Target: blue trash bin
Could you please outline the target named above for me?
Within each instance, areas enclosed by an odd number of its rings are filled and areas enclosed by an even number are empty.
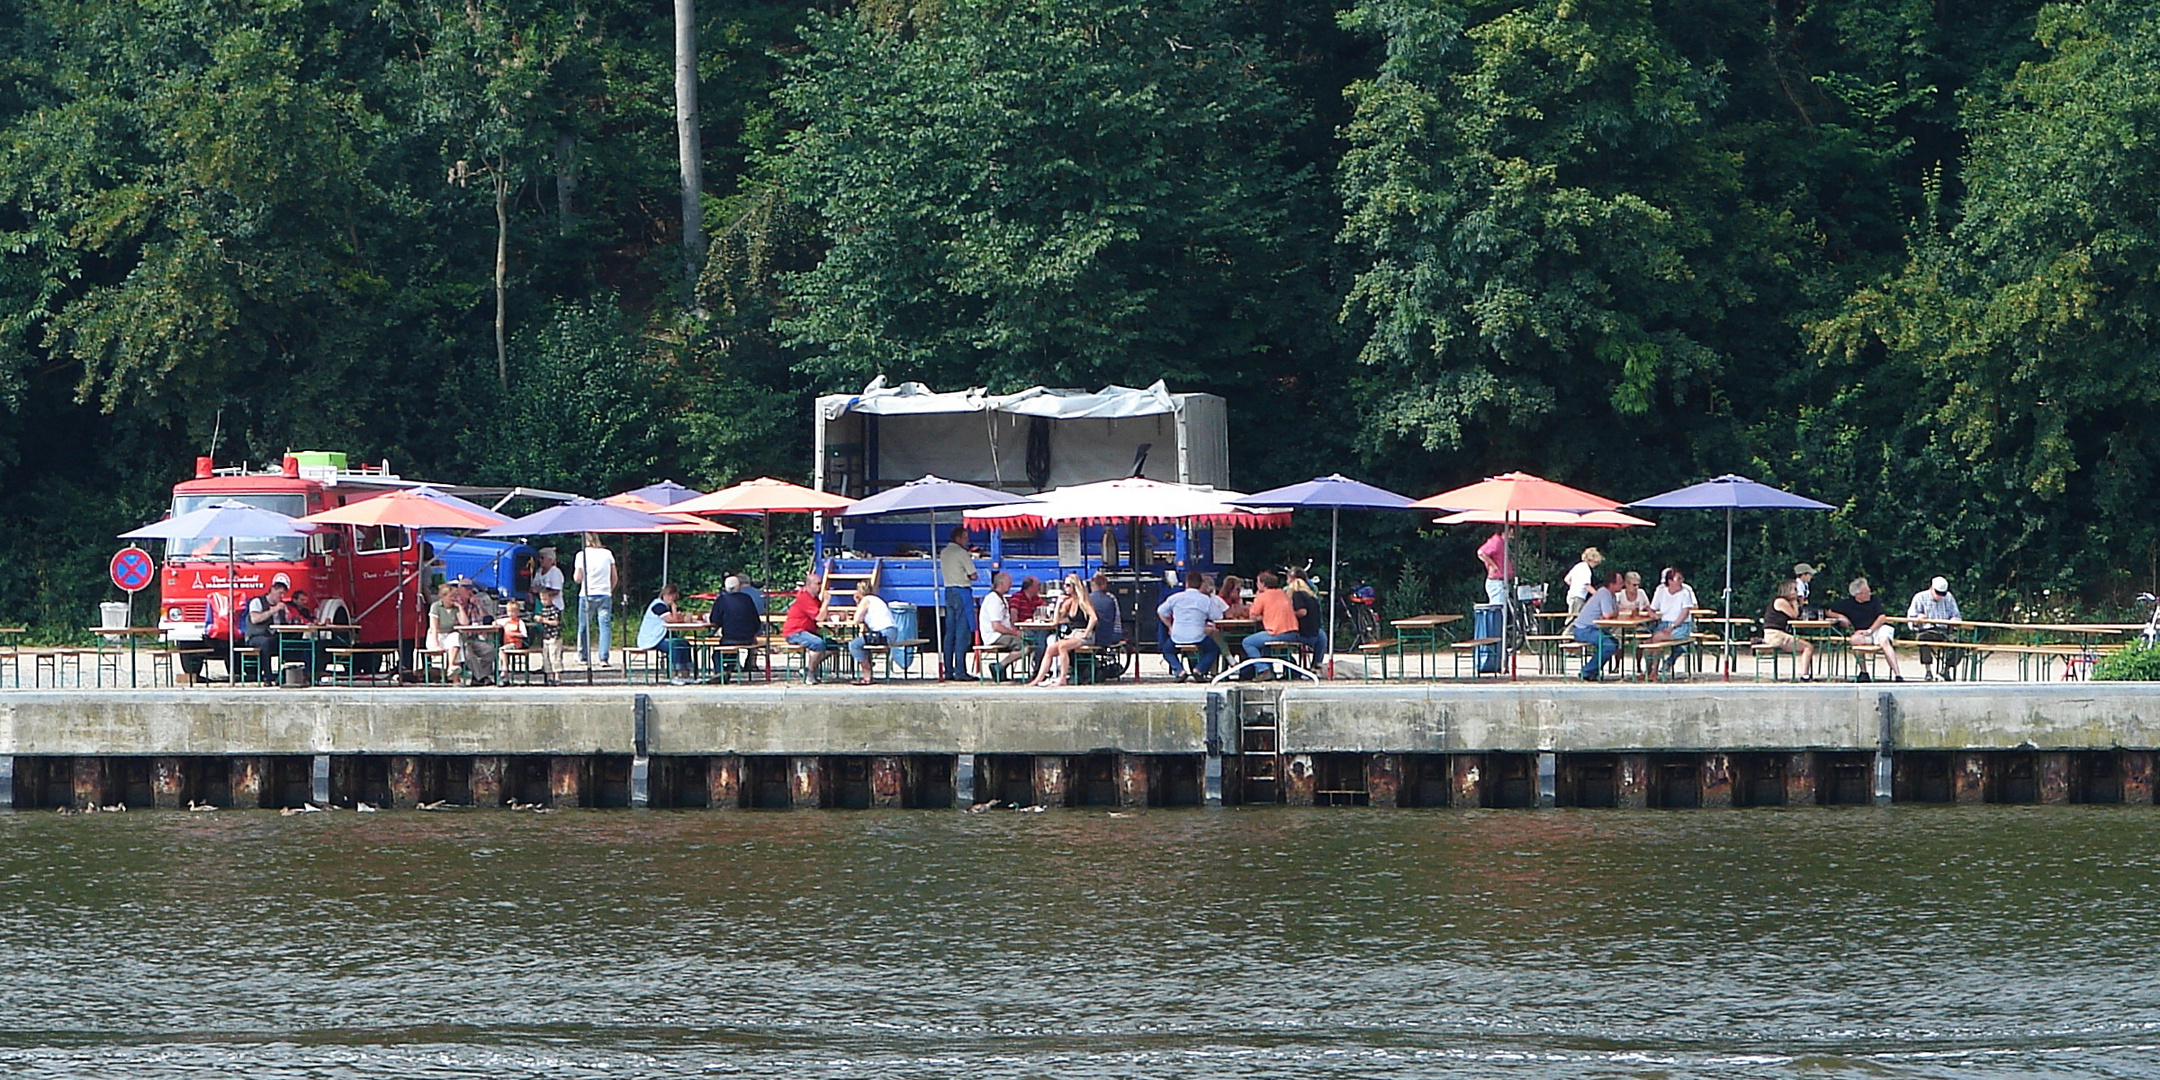
[[[1473,637],[1480,639],[1501,639],[1503,635],[1503,606],[1496,604],[1479,604],[1474,606],[1473,617]],[[1475,667],[1477,672],[1484,674],[1500,673],[1504,668],[1504,649],[1503,645],[1478,645],[1475,650]]]
[[[916,605],[909,602],[891,602],[888,606],[896,622],[895,640],[914,640],[918,635],[918,618]],[[912,668],[915,650],[911,648],[894,648],[891,653],[892,663],[898,668]]]

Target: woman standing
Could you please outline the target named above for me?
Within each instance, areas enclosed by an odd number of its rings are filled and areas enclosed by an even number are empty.
[[[1578,614],[1594,588],[1597,576],[1596,570],[1604,560],[1601,551],[1594,546],[1584,548],[1579,562],[1565,574],[1567,611],[1570,618]]]

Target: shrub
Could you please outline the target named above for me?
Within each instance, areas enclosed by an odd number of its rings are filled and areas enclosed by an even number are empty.
[[[2094,667],[2092,679],[2106,681],[2160,681],[2160,647],[2148,647],[2141,645],[2133,645],[2121,652],[2102,658]]]

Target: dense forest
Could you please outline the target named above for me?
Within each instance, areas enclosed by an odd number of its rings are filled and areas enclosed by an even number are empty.
[[[1801,557],[1908,592],[1929,573],[1950,574],[1971,611],[2114,610],[2155,580],[2159,431],[2141,423],[2160,391],[2160,17],[2138,0],[835,0],[699,0],[696,13],[702,212],[686,244],[679,177],[673,6],[609,0],[15,0],[0,23],[0,618],[79,626],[99,598],[115,532],[155,517],[197,453],[262,462],[290,448],[338,449],[418,476],[614,491],[664,477],[710,486],[754,474],[807,477],[809,397],[886,376],[945,387],[1169,383],[1229,399],[1235,479],[1249,490],[1339,470],[1416,495],[1519,467],[1626,500],[1733,470],[1838,504],[1833,515],[1743,516],[1742,565],[1752,583]],[[1406,607],[1459,603],[1475,584],[1474,537],[1403,519],[1345,518],[1351,570]],[[1678,562],[1708,579],[1723,537],[1711,515],[1666,514],[1658,530],[1551,536],[1551,550],[1600,539],[1629,566]],[[1241,546],[1258,558],[1321,552],[1320,522]]]

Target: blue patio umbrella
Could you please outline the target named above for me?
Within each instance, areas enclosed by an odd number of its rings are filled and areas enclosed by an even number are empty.
[[[228,571],[226,582],[227,612],[236,612],[235,586],[238,539],[266,539],[307,535],[316,531],[316,526],[300,522],[288,515],[257,507],[235,499],[227,499],[118,535],[125,539],[161,539],[165,540],[218,539],[227,543]],[[227,673],[230,681],[236,670],[236,624],[228,630]]]
[[[1733,513],[1741,509],[1830,511],[1836,508],[1830,504],[1795,494],[1733,474],[1725,474],[1706,481],[1628,504],[1631,509],[1723,509],[1726,517],[1725,581],[1723,593],[1727,649],[1726,678],[1731,676],[1732,557]]]
[[[678,523],[666,517],[586,498],[578,497],[520,518],[513,519],[478,534],[487,537],[511,537],[579,533],[633,533],[656,532],[662,527]]]
[[[838,511],[834,516],[863,518],[902,513],[927,512],[930,519],[930,545],[927,549],[933,558],[940,600],[943,596],[942,560],[937,559],[937,512],[944,510],[968,510],[996,506],[1033,503],[1028,498],[981,486],[927,475],[864,498]]]
[[[627,493],[654,504],[662,506],[671,506],[700,497],[705,493],[687,487],[670,480],[663,481],[633,490]]]
[[[1328,584],[1328,675],[1332,678],[1332,656],[1335,650],[1336,612],[1335,594],[1339,541],[1339,516],[1342,509],[1404,510],[1412,508],[1415,501],[1408,497],[1336,474],[1227,500],[1233,504],[1250,507],[1330,509],[1331,513],[1330,558]]]

